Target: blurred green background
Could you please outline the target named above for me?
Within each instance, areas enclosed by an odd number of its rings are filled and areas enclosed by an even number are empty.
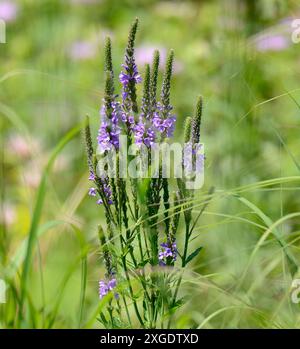
[[[204,110],[202,134],[206,154],[205,185],[198,197],[214,185],[217,194],[198,224],[194,244],[204,246],[203,251],[195,261],[184,285],[183,292],[187,297],[185,306],[177,313],[177,327],[233,328],[250,327],[300,327],[300,307],[290,301],[291,280],[282,247],[270,235],[258,250],[249,268],[248,261],[258,241],[267,229],[263,214],[273,222],[283,219],[277,228],[299,262],[299,216],[287,217],[292,213],[299,212],[300,128],[300,44],[292,43],[292,21],[300,16],[300,9],[296,1],[280,0],[199,1],[111,0],[0,0],[0,17],[6,21],[6,44],[0,44],[1,188],[1,252],[0,277],[6,277],[29,230],[40,179],[51,152],[65,134],[89,113],[96,138],[104,80],[103,69],[103,46],[105,36],[110,35],[113,43],[113,57],[116,76],[120,73],[129,25],[136,16],[140,19],[136,50],[136,60],[142,75],[144,63],[150,62],[153,49],[159,48],[164,61],[168,49],[175,49],[175,59],[172,101],[178,118],[175,137],[180,140],[185,117],[192,114],[196,98],[201,93],[204,97]],[[40,225],[40,235],[30,274],[29,294],[36,317],[25,322],[22,327],[99,327],[94,315],[98,302],[98,281],[104,273],[98,249],[97,224],[104,221],[102,209],[87,197],[88,175],[82,138],[78,136],[59,153],[49,176]],[[6,305],[0,304],[0,327],[15,327],[19,274],[11,273]],[[79,229],[89,249],[86,299],[82,319],[78,320],[81,281],[80,246],[74,227]],[[242,195],[255,206],[250,207],[230,194],[243,187]],[[272,181],[269,187],[261,187],[260,181]]]

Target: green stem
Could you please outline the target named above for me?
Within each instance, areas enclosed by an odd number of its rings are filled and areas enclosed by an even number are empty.
[[[136,315],[142,327],[144,328],[144,324],[139,312],[139,310],[136,301],[134,297],[133,291],[129,276],[126,262],[126,258],[124,255],[124,250],[123,246],[122,235],[120,235],[120,239],[122,254],[122,261],[123,267],[128,285],[129,289],[130,295],[132,299]]]
[[[132,326],[131,319],[129,313],[128,307],[125,296],[124,295],[122,296],[125,307],[126,314],[130,325],[131,328]]]
[[[190,228],[190,222],[186,222],[186,230],[185,239],[184,250],[182,258],[182,267],[183,269],[186,265],[186,261],[188,249],[188,245],[190,236],[189,226]],[[172,308],[175,305],[182,280],[182,275],[181,275],[176,285],[174,295],[171,304]],[[170,316],[169,322],[168,324],[168,328],[170,328],[170,326],[173,316]]]
[[[186,260],[188,251],[188,247],[190,235],[189,226],[190,228],[190,222],[187,222],[186,225],[185,242],[184,246],[184,250],[182,258],[182,267],[185,267],[186,263]]]

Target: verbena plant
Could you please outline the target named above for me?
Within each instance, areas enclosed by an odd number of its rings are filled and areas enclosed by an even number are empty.
[[[160,58],[159,52],[155,50],[152,65],[145,65],[143,81],[143,94],[140,108],[138,101],[136,85],[142,82],[142,77],[139,75],[134,55],[134,46],[138,23],[136,18],[130,29],[124,62],[119,78],[122,88],[120,100],[116,94],[110,39],[106,38],[105,51],[105,71],[106,77],[105,90],[101,112],[101,122],[97,139],[97,152],[93,145],[88,117],[85,129],[85,137],[91,185],[88,195],[95,197],[97,204],[103,205],[106,219],[106,227],[99,226],[99,236],[106,272],[99,284],[99,295],[101,302],[99,321],[107,328],[133,327],[137,325],[144,328],[151,328],[171,326],[175,311],[183,304],[183,298],[178,297],[184,268],[199,254],[201,247],[191,252],[189,244],[194,227],[201,214],[192,218],[194,189],[186,186],[187,177],[180,177],[173,181],[162,174],[162,158],[159,158],[158,174],[144,178],[124,178],[120,173],[120,162],[122,161],[120,136],[125,134],[127,143],[126,150],[132,145],[136,145],[139,153],[146,149],[148,174],[153,172],[153,146],[167,142],[172,138],[176,120],[170,101],[171,78],[174,55],[172,49],[167,57],[160,95],[158,91],[158,81]],[[184,136],[184,143],[190,147],[191,165],[197,167],[198,157],[203,167],[203,156],[197,157],[199,145],[203,98],[199,97],[194,116],[185,119]],[[115,154],[116,170],[115,177],[99,170],[99,165],[106,156],[111,153]],[[128,161],[132,160],[132,155],[126,155]],[[182,168],[186,165],[184,159],[180,164]],[[102,168],[107,169],[107,164]]]

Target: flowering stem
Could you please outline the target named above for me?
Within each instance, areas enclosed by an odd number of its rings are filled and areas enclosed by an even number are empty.
[[[122,86],[122,94],[119,100],[115,90],[110,38],[105,41],[105,69],[106,75],[105,90],[101,112],[102,117],[97,139],[102,160],[111,153],[116,156],[116,178],[112,178],[106,173],[97,175],[96,170],[99,163],[94,153],[88,121],[85,130],[86,145],[90,175],[88,179],[95,183],[95,187],[90,188],[89,195],[102,198],[96,202],[104,205],[108,240],[103,239],[105,267],[106,271],[105,278],[99,282],[99,297],[103,297],[117,286],[119,268],[128,291],[120,292],[126,309],[122,311],[119,300],[110,299],[105,314],[100,313],[102,321],[105,326],[119,327],[119,318],[126,314],[131,327],[132,323],[127,302],[134,308],[135,315],[141,327],[155,328],[160,325],[164,329],[164,315],[173,311],[178,302],[177,298],[184,274],[174,280],[172,274],[169,278],[164,266],[171,268],[175,266],[177,254],[181,256],[181,265],[183,270],[191,259],[188,255],[190,240],[194,226],[192,219],[193,206],[190,200],[193,196],[193,190],[186,190],[184,179],[177,179],[178,190],[175,194],[174,199],[170,199],[171,182],[163,176],[162,156],[158,160],[158,173],[152,173],[152,145],[156,142],[161,143],[171,137],[174,130],[176,118],[172,111],[170,91],[174,57],[173,49],[168,55],[162,83],[160,98],[157,97],[157,87],[159,68],[159,51],[155,52],[152,65],[145,65],[144,84],[141,107],[138,106],[136,85],[142,81],[134,56],[134,46],[138,23],[136,18],[130,29],[124,62],[119,78]],[[127,154],[132,154],[129,150],[134,143],[138,146],[139,156],[145,154],[142,147],[146,145],[148,154],[148,176],[151,171],[150,179],[144,182],[136,178],[127,179],[119,173],[123,147]],[[202,99],[200,98],[193,118],[188,118],[185,129],[185,139],[193,145],[199,142],[202,110]],[[183,206],[185,229],[183,252],[179,254],[177,250],[176,234],[180,220],[180,213]],[[136,157],[132,155],[128,155],[122,159],[128,163]],[[127,136],[126,145],[122,144],[120,135]],[[164,217],[164,223],[160,224],[159,218],[160,214]],[[151,273],[146,273],[147,265],[151,267]],[[113,240],[118,233],[120,242]],[[105,171],[112,166],[108,162]],[[171,315],[168,324],[169,328],[173,314]],[[161,243],[163,233],[165,240]],[[174,294],[171,286],[175,287]],[[141,199],[144,194],[145,200]],[[141,297],[137,298],[138,293]]]

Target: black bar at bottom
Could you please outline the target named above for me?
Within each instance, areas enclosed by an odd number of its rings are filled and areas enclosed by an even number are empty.
[[[54,346],[64,343],[78,345],[89,346],[89,349],[105,344],[117,344],[126,347],[134,347],[142,345],[155,345],[159,344],[168,345],[182,344],[195,346],[196,345],[224,345],[237,346],[241,347],[245,345],[258,344],[262,340],[268,340],[268,342],[274,342],[285,345],[295,337],[295,339],[299,338],[300,330],[256,330],[251,330],[0,330],[0,343],[28,345],[41,347],[46,344]]]

